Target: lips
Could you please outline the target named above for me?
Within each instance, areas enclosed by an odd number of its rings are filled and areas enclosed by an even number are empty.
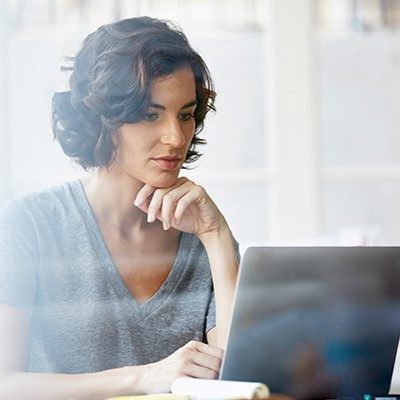
[[[180,156],[172,155],[163,155],[165,156],[161,156],[153,158],[151,159],[154,161],[162,168],[164,169],[171,170],[176,169],[180,163],[181,159],[181,157]]]

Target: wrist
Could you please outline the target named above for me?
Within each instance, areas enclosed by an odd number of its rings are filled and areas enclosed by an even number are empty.
[[[144,376],[145,378],[145,365],[142,366],[129,366],[123,367],[119,369],[118,380],[118,384],[115,386],[118,387],[118,395],[128,395],[145,394]]]
[[[206,251],[210,264],[214,284],[217,284],[216,280],[221,280],[235,281],[238,269],[238,261],[235,249],[235,244],[233,236],[228,226],[220,230],[218,232],[208,233],[199,238],[201,241]]]
[[[208,247],[214,247],[218,245],[218,243],[222,243],[233,242],[233,237],[231,232],[225,220],[218,229],[200,234],[197,235],[199,239],[207,250]]]
[[[149,394],[149,388],[146,379],[148,375],[148,373],[149,365],[147,364],[143,365],[131,367],[131,387],[134,391],[134,394]]]

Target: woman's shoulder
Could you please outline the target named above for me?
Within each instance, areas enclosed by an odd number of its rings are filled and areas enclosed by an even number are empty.
[[[73,181],[66,181],[56,185],[41,189],[28,193],[20,194],[12,197],[3,204],[0,209],[0,219],[9,218],[17,219],[26,218],[31,218],[39,215],[39,216],[62,213],[69,209],[73,200],[73,186],[78,184],[79,180]]]

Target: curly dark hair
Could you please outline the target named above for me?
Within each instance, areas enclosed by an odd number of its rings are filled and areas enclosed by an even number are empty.
[[[71,91],[55,93],[52,100],[52,126],[54,137],[60,144],[64,152],[87,171],[102,166],[110,167],[115,158],[116,144],[112,134],[124,123],[133,123],[142,120],[150,102],[150,82],[155,78],[168,75],[185,66],[191,67],[195,80],[197,106],[194,113],[195,133],[188,151],[185,163],[192,163],[202,155],[195,150],[197,145],[207,142],[197,136],[203,128],[205,116],[211,110],[215,111],[215,93],[212,80],[207,67],[200,55],[191,47],[184,33],[170,22],[147,17],[138,17],[123,20],[102,26],[86,37],[76,57],[70,58],[74,65],[69,68],[72,72],[69,82]]]

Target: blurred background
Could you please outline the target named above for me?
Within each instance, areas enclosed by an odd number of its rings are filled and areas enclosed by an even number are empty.
[[[400,245],[400,0],[26,0],[0,0],[0,204],[15,196],[79,177],[84,172],[65,157],[52,137],[50,125],[50,103],[53,92],[67,89],[68,74],[59,71],[67,56],[74,55],[85,36],[100,25],[127,17],[146,15],[173,20],[181,27],[209,66],[217,89],[217,113],[209,116],[203,135],[208,142],[197,168],[183,173],[204,186],[226,216],[235,235],[244,248],[253,244],[272,245]]]

